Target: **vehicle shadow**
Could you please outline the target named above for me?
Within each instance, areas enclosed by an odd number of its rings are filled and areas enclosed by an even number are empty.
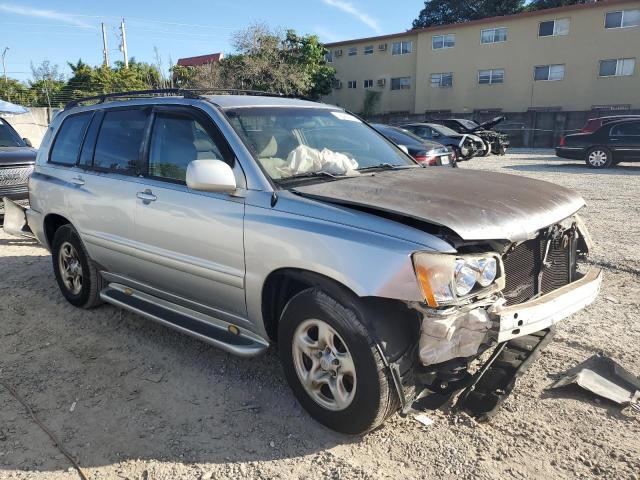
[[[640,164],[619,164],[612,168],[599,170],[589,168],[582,162],[570,163],[551,161],[546,163],[542,163],[515,165],[510,165],[502,168],[518,171],[529,172],[565,173],[585,175],[640,175]]]
[[[315,422],[299,406],[285,382],[275,348],[258,358],[238,358],[143,318],[108,305],[89,310],[75,309],[63,299],[53,277],[50,258],[39,246],[12,244],[12,248],[31,252],[21,256],[0,256],[0,291],[4,297],[0,309],[0,379],[16,390],[83,467],[100,467],[135,459],[167,462],[216,464],[294,458],[320,452],[339,444],[348,444],[361,439],[335,433]],[[0,464],[0,477],[3,470],[22,472],[66,470],[70,465],[46,435],[39,429],[20,404],[0,385]],[[13,242],[0,234],[0,243]]]

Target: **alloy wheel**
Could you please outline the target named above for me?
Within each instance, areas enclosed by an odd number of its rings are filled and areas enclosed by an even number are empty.
[[[601,150],[595,150],[589,153],[588,161],[591,165],[595,167],[603,167],[606,163],[608,159],[607,153]]]
[[[292,345],[293,361],[296,373],[307,394],[317,403],[323,407],[335,411],[345,410],[351,403],[355,395],[356,387],[356,372],[353,358],[345,343],[335,329],[325,322],[317,319],[310,319],[301,323],[295,330]]]
[[[58,263],[60,272],[60,276],[65,286],[70,293],[77,295],[81,292],[83,283],[83,276],[82,265],[80,262],[78,254],[74,246],[71,243],[64,241],[60,248],[58,256]]]

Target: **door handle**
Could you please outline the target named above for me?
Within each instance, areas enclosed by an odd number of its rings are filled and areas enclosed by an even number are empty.
[[[85,182],[80,176],[75,177],[71,178],[71,182],[76,185],[82,186],[86,183]]]
[[[156,200],[157,198],[152,192],[150,189],[146,189],[145,191],[141,192],[137,192],[136,197],[144,201],[142,202],[146,204]]]
[[[610,138],[610,141],[620,141],[620,139],[618,138]]]

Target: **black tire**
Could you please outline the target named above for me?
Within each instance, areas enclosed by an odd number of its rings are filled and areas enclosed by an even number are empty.
[[[295,295],[287,304],[281,316],[278,333],[278,338],[280,357],[286,379],[295,396],[303,407],[314,419],[331,429],[345,434],[361,434],[372,430],[379,426],[399,408],[399,401],[392,378],[381,357],[374,340],[364,323],[356,301],[339,301],[317,288],[310,288]],[[340,336],[353,360],[356,374],[355,390],[350,404],[342,410],[332,410],[323,406],[315,400],[302,384],[294,363],[294,335],[298,327],[308,320],[319,320],[329,325]]]
[[[613,157],[612,153],[608,148],[596,146],[589,149],[586,154],[585,161],[586,165],[590,168],[597,169],[602,169],[611,167],[613,163]]]
[[[458,146],[453,146],[455,147],[452,147],[456,154],[456,161],[457,163],[462,162],[468,160],[464,158],[463,158],[461,150]]]
[[[483,140],[483,142],[486,148],[482,151],[482,153],[477,156],[483,157],[487,157],[491,152],[491,143],[487,141]]]
[[[57,229],[54,235],[52,243],[52,257],[54,273],[59,287],[63,295],[68,302],[77,307],[88,309],[103,303],[99,295],[104,285],[104,281],[94,263],[90,258],[77,232],[70,224],[66,224]],[[62,275],[60,259],[62,246],[71,245],[77,254],[77,259],[81,272],[82,280],[79,292],[74,292],[66,285]]]

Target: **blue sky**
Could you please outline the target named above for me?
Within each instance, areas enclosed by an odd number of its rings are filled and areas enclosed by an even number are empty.
[[[110,60],[123,59],[119,50],[118,25],[121,17],[125,18],[129,55],[139,60],[155,63],[154,47],[156,46],[166,69],[170,58],[175,62],[178,58],[222,51],[226,53],[231,52],[230,37],[232,33],[256,21],[261,21],[275,27],[292,28],[301,33],[315,33],[325,42],[402,31],[408,29],[424,4],[423,0],[404,0],[392,2],[388,0],[212,0],[206,1],[184,0],[157,0],[153,1],[111,0],[105,2],[73,0],[63,1],[32,0],[28,1],[0,0],[0,54],[7,46],[6,65],[8,76],[22,80],[30,79],[30,63],[38,64],[45,59],[60,66],[62,73],[69,74],[66,62],[82,58],[85,62],[95,65],[102,62],[102,45],[100,23],[105,22],[107,26]]]

